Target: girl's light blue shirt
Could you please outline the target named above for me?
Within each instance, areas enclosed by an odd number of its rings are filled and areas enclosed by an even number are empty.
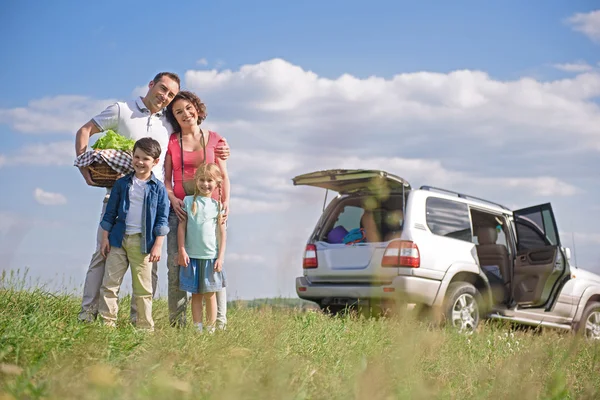
[[[217,201],[209,197],[198,196],[195,201],[196,205],[196,214],[192,215],[192,206],[194,202],[194,196],[186,196],[184,199],[184,207],[188,216],[186,232],[185,248],[190,258],[203,259],[213,259],[217,258],[218,252],[217,229],[218,222],[219,204]]]

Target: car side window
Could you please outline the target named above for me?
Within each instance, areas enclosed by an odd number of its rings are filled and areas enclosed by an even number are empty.
[[[537,224],[534,224],[522,218],[520,218],[515,221],[518,239],[518,250],[524,250],[535,249],[547,246],[549,243],[545,236]]]
[[[545,209],[543,210],[542,211],[542,216],[544,223],[544,230],[546,234],[547,240],[553,245],[557,245],[558,243],[554,229],[548,228],[554,226],[554,222],[551,215],[550,210]]]
[[[449,200],[433,197],[429,197],[426,202],[426,221],[429,228],[434,234],[470,242],[472,242],[473,238],[468,207],[466,204]]]
[[[496,244],[501,245],[503,245],[508,248],[508,245],[505,231],[503,230],[505,229],[502,229],[498,230],[498,238],[496,242]]]
[[[498,235],[498,236],[495,244],[502,245],[503,245],[508,248],[506,235],[503,229],[498,230],[496,227]],[[479,245],[479,241],[477,236],[473,236],[472,241],[475,245]]]

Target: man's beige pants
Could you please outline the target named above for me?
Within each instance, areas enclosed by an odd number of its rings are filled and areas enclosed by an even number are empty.
[[[149,254],[141,254],[141,247],[142,234],[125,235],[121,248],[111,246],[110,251],[106,260],[105,271],[100,292],[99,313],[105,323],[112,326],[116,323],[118,311],[118,295],[125,274],[130,264],[131,266],[133,294],[132,301],[136,301],[137,311],[137,319],[136,324],[138,328],[153,329],[154,325],[152,317],[152,264],[149,260]]]

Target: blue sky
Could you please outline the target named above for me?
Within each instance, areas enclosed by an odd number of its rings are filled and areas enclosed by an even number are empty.
[[[600,26],[596,1],[550,1],[455,2],[327,1],[182,2],[167,7],[165,2],[57,2],[27,1],[4,5],[0,18],[0,31],[6,39],[0,43],[0,53],[5,55],[1,73],[3,90],[0,94],[0,180],[7,189],[0,198],[0,250],[9,268],[30,267],[32,277],[59,277],[79,287],[92,249],[101,189],[86,187],[72,163],[74,131],[113,100],[126,99],[143,91],[143,87],[160,70],[179,72],[186,87],[194,90],[208,102],[208,127],[226,136],[235,151],[231,159],[233,194],[231,224],[231,275],[237,275],[235,294],[241,297],[292,295],[294,277],[300,273],[299,252],[318,215],[321,192],[291,187],[289,178],[318,166],[378,166],[417,181],[414,185],[434,182],[518,207],[549,201],[554,203],[560,226],[567,236],[576,237],[579,264],[600,271],[600,231],[592,221],[598,221],[599,165]]]

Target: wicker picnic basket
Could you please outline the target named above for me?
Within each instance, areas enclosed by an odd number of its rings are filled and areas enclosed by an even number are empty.
[[[89,165],[90,175],[91,173],[91,178],[94,182],[96,186],[108,188],[112,188],[115,182],[120,176],[119,172],[116,171],[106,163],[103,161],[96,161]]]

